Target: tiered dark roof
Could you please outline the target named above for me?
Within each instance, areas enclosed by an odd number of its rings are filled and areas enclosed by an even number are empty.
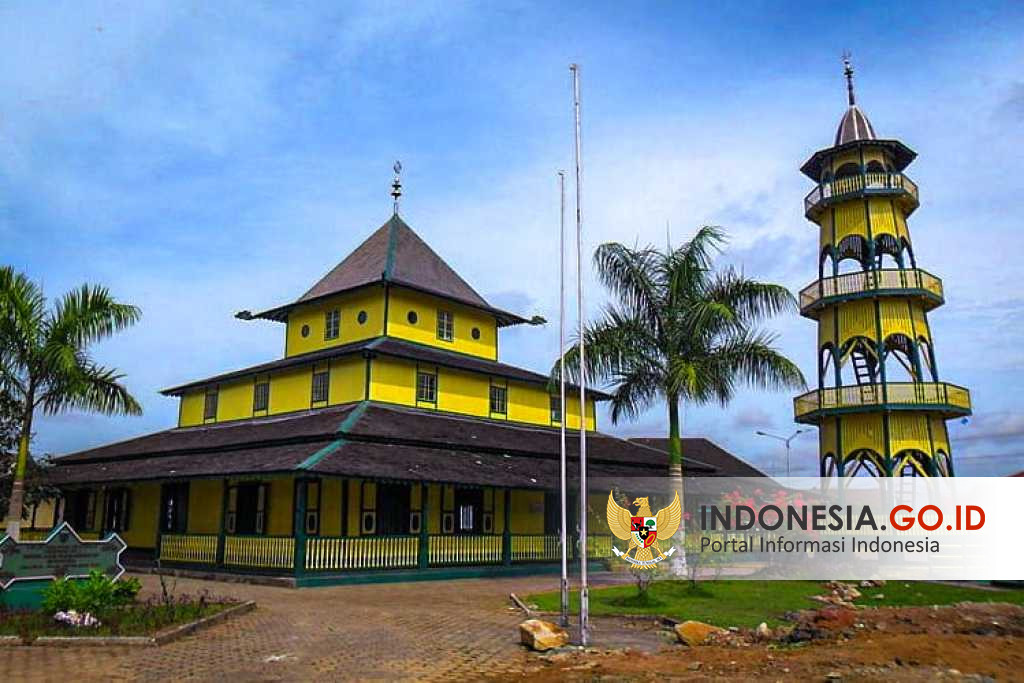
[[[396,214],[372,234],[360,245],[293,303],[271,309],[245,317],[261,318],[284,321],[289,311],[298,305],[313,302],[336,294],[386,282],[448,299],[489,312],[497,317],[499,325],[504,326],[528,322],[525,318],[493,307],[464,280]]]
[[[428,346],[391,337],[377,337],[369,339],[293,356],[221,374],[165,389],[161,392],[166,395],[180,395],[187,390],[279,370],[294,366],[355,355],[370,356],[380,355],[417,361],[451,368],[484,373],[497,377],[544,385],[549,382],[549,376],[496,361]],[[597,390],[588,389],[588,394],[597,400],[607,400],[610,396]],[[566,385],[571,389],[577,389],[572,385]]]
[[[741,477],[766,477],[767,475],[738,457],[732,454],[706,438],[682,438],[682,448],[684,456],[684,474],[686,466],[686,460],[691,458],[707,464],[713,467],[715,471],[711,474],[699,473],[704,476]],[[669,440],[665,438],[631,438],[631,442],[641,444],[668,453],[669,449]]]
[[[559,430],[366,402],[290,414],[168,430],[58,458],[51,474],[54,485],[183,478],[297,473],[549,489],[558,486]],[[589,475],[596,478],[664,477],[668,461],[663,451],[596,432],[588,435]],[[683,465],[690,474],[712,475],[716,468],[689,457]],[[567,442],[571,477],[577,473],[578,432]]]

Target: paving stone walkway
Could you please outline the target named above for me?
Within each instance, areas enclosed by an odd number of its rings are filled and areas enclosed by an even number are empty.
[[[167,680],[224,680],[243,681],[368,679],[471,680],[498,673],[520,671],[530,656],[517,642],[517,624],[523,619],[521,612],[509,609],[509,592],[524,593],[557,588],[557,576],[547,576],[398,583],[295,589],[177,578],[177,593],[207,591],[213,596],[230,596],[259,603],[255,611],[172,643],[157,648],[100,648],[10,647],[0,648],[0,681]],[[160,590],[156,576],[141,576],[145,594],[154,595]]]

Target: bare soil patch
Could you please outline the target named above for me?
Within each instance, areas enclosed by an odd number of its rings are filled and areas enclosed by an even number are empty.
[[[946,607],[871,608],[851,610],[832,607],[803,611],[793,617],[793,629],[777,629],[770,639],[758,638],[752,628],[735,631],[706,646],[691,647],[669,642],[655,621],[645,622],[649,643],[660,643],[656,648],[592,648],[588,651],[568,650],[553,654],[533,656],[520,675],[536,681],[615,679],[659,680],[664,679],[707,680],[717,679],[760,680],[1024,680],[1024,608],[1015,605],[963,603]]]

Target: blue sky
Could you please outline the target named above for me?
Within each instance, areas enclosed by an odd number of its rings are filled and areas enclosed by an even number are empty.
[[[389,216],[390,166],[397,157],[405,165],[403,217],[494,305],[557,320],[557,169],[572,165],[568,63],[583,65],[586,242],[589,248],[607,240],[663,244],[667,220],[677,242],[706,222],[725,225],[733,239],[722,261],[741,264],[749,275],[799,288],[815,278],[815,230],[802,217],[801,198],[812,188],[797,168],[815,150],[829,145],[846,103],[839,54],[853,51],[859,101],[881,136],[900,138],[921,155],[907,172],[921,186],[922,206],[910,220],[919,265],[944,279],[948,304],[930,314],[942,378],[972,388],[976,415],[968,425],[950,425],[961,474],[996,474],[1024,468],[1024,351],[1024,268],[1016,251],[1023,204],[1019,188],[1024,129],[1024,62],[1019,48],[1024,12],[1019,4],[872,3],[827,7],[821,3],[316,3],[8,3],[0,4],[0,260],[28,272],[53,296],[82,281],[101,282],[145,311],[138,327],[95,348],[97,358],[120,368],[146,410],[141,419],[69,414],[38,422],[36,452],[62,453],[173,425],[177,401],[159,396],[159,388],[280,356],[283,327],[233,320],[233,312],[287,302],[296,297]],[[790,395],[750,391],[729,407],[687,407],[685,434],[707,436],[774,473],[783,471],[780,444],[753,436],[756,429],[793,430]],[[557,327],[504,331],[503,360],[543,371],[557,351]],[[773,321],[781,348],[813,375],[815,325],[795,315]],[[630,423],[602,428],[626,435],[659,435],[667,430],[661,409]],[[815,473],[816,438],[804,435],[794,442],[794,473]],[[592,284],[588,300],[595,311],[605,296]]]

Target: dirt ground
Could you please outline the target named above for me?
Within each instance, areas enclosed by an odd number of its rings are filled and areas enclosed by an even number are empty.
[[[664,631],[656,648],[592,648],[588,651],[567,651],[534,655],[522,675],[534,681],[587,680],[704,680],[809,681],[838,680],[874,681],[895,680],[1024,680],[1024,607],[999,604],[964,604],[948,607],[882,608],[801,612],[797,628],[804,627],[807,640],[792,642],[793,634],[760,640],[751,630],[727,635],[718,643],[689,647],[676,643],[671,631],[651,620],[618,623],[620,630]]]

